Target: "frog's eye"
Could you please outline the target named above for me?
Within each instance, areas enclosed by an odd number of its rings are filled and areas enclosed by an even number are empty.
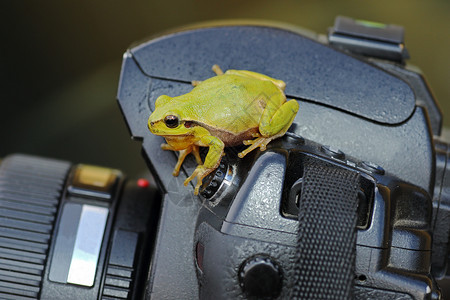
[[[164,120],[165,125],[169,128],[174,128],[178,127],[179,123],[179,120],[177,116],[173,115],[169,115],[165,117]]]

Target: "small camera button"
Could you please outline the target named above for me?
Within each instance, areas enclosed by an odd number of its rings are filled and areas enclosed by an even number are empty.
[[[333,158],[335,158],[341,160],[345,159],[345,154],[340,150],[339,149],[332,146],[324,145],[323,144],[320,148],[320,151],[325,154]]]
[[[118,182],[122,175],[120,171],[113,169],[87,165],[83,165],[79,164],[72,173],[73,175],[68,185],[68,192],[72,195],[83,197],[111,200],[112,199]]]
[[[361,168],[372,173],[378,174],[380,175],[384,175],[385,171],[382,167],[374,163],[366,161],[363,161],[360,165]]]
[[[283,277],[282,269],[274,259],[268,256],[260,254],[246,260],[241,266],[240,271],[238,275],[241,288],[248,297],[260,299],[270,299],[278,297],[282,289]]]
[[[357,166],[358,165],[354,162],[349,160],[346,160],[346,164],[351,167],[356,168]]]

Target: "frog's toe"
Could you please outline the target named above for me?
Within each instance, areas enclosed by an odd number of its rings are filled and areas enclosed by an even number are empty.
[[[266,138],[264,137],[260,137],[253,140],[247,140],[243,141],[243,144],[246,145],[252,145],[246,149],[238,154],[238,157],[242,158],[247,154],[255,149],[259,147],[261,151],[265,151],[267,144],[273,139],[270,137]]]
[[[259,146],[258,140],[252,140],[251,146],[246,149],[238,154],[238,157],[241,158],[242,158],[250,152],[255,149]]]
[[[194,195],[198,195],[199,194],[199,190],[202,184],[202,181],[200,181],[202,180],[198,181],[195,187],[194,191]]]
[[[216,73],[217,76],[221,75],[225,74],[224,73],[220,67],[216,64],[215,63],[212,67],[212,71],[215,73]]]
[[[160,146],[162,150],[172,150],[172,151],[174,150],[173,147],[172,147],[168,144],[164,143],[163,142]]]
[[[202,183],[202,179],[204,178],[214,170],[214,168],[208,168],[202,165],[199,165],[194,171],[191,175],[191,176],[187,178],[184,182],[184,185],[187,186],[187,184],[195,178],[197,178],[197,183],[194,190],[194,195],[198,195],[200,187],[201,187]]]
[[[184,182],[184,186],[187,186],[189,182],[193,180],[196,176],[197,175],[195,170],[191,175],[191,176],[188,177]]]
[[[251,145],[255,143],[257,143],[261,140],[259,139],[264,139],[261,135],[260,133],[256,132],[257,133],[252,133],[252,135],[253,139],[245,140],[243,142],[244,145]]]

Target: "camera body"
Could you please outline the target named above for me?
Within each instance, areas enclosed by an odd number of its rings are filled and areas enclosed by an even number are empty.
[[[372,28],[346,18],[338,18],[327,38],[297,29],[276,24],[216,24],[184,29],[149,41],[128,50],[124,56],[118,95],[119,103],[133,137],[142,141],[145,157],[163,192],[162,208],[146,293],[148,297],[157,299],[192,298],[238,299],[257,297],[288,297],[293,281],[298,208],[295,203],[302,188],[297,183],[302,178],[305,160],[314,160],[358,173],[363,196],[359,202],[355,273],[355,297],[359,299],[438,299],[441,295],[434,279],[445,276],[448,252],[449,212],[446,192],[448,145],[439,139],[442,121],[441,113],[420,73],[404,65],[407,55],[403,42],[403,30],[396,26]],[[286,97],[299,101],[300,109],[287,135],[271,143],[265,152],[254,153],[243,159],[236,158],[237,148],[228,148],[220,166],[204,185],[199,198],[181,183],[197,166],[192,159],[185,162],[179,177],[173,177],[171,171],[177,160],[176,155],[159,149],[164,139],[150,134],[145,123],[154,108],[156,97],[165,94],[172,97],[190,92],[192,80],[203,80],[212,76],[210,67],[217,63],[224,69],[246,69],[286,81]],[[268,289],[259,295],[257,291],[256,281],[268,282]]]

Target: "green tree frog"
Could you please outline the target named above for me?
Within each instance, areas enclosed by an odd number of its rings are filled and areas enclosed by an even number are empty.
[[[165,150],[179,151],[178,161],[173,172],[173,176],[178,176],[182,164],[186,156],[192,152],[196,159],[198,165],[193,174],[184,181],[184,186],[197,177],[194,194],[197,195],[203,179],[210,173],[218,167],[224,152],[224,146],[234,146],[242,143],[250,146],[237,155],[241,158],[257,147],[264,152],[268,143],[274,139],[283,136],[291,125],[298,111],[299,107],[297,100],[287,101],[284,92],[286,86],[284,82],[259,73],[243,70],[227,70],[224,74],[218,65],[214,65],[212,69],[217,75],[201,82],[197,81],[191,82],[194,86],[191,92],[177,97],[170,97],[166,95],[159,96],[155,103],[155,109],[148,119],[149,130],[156,135],[163,136],[167,143],[160,146]],[[203,163],[199,154],[199,147],[210,147]]]

